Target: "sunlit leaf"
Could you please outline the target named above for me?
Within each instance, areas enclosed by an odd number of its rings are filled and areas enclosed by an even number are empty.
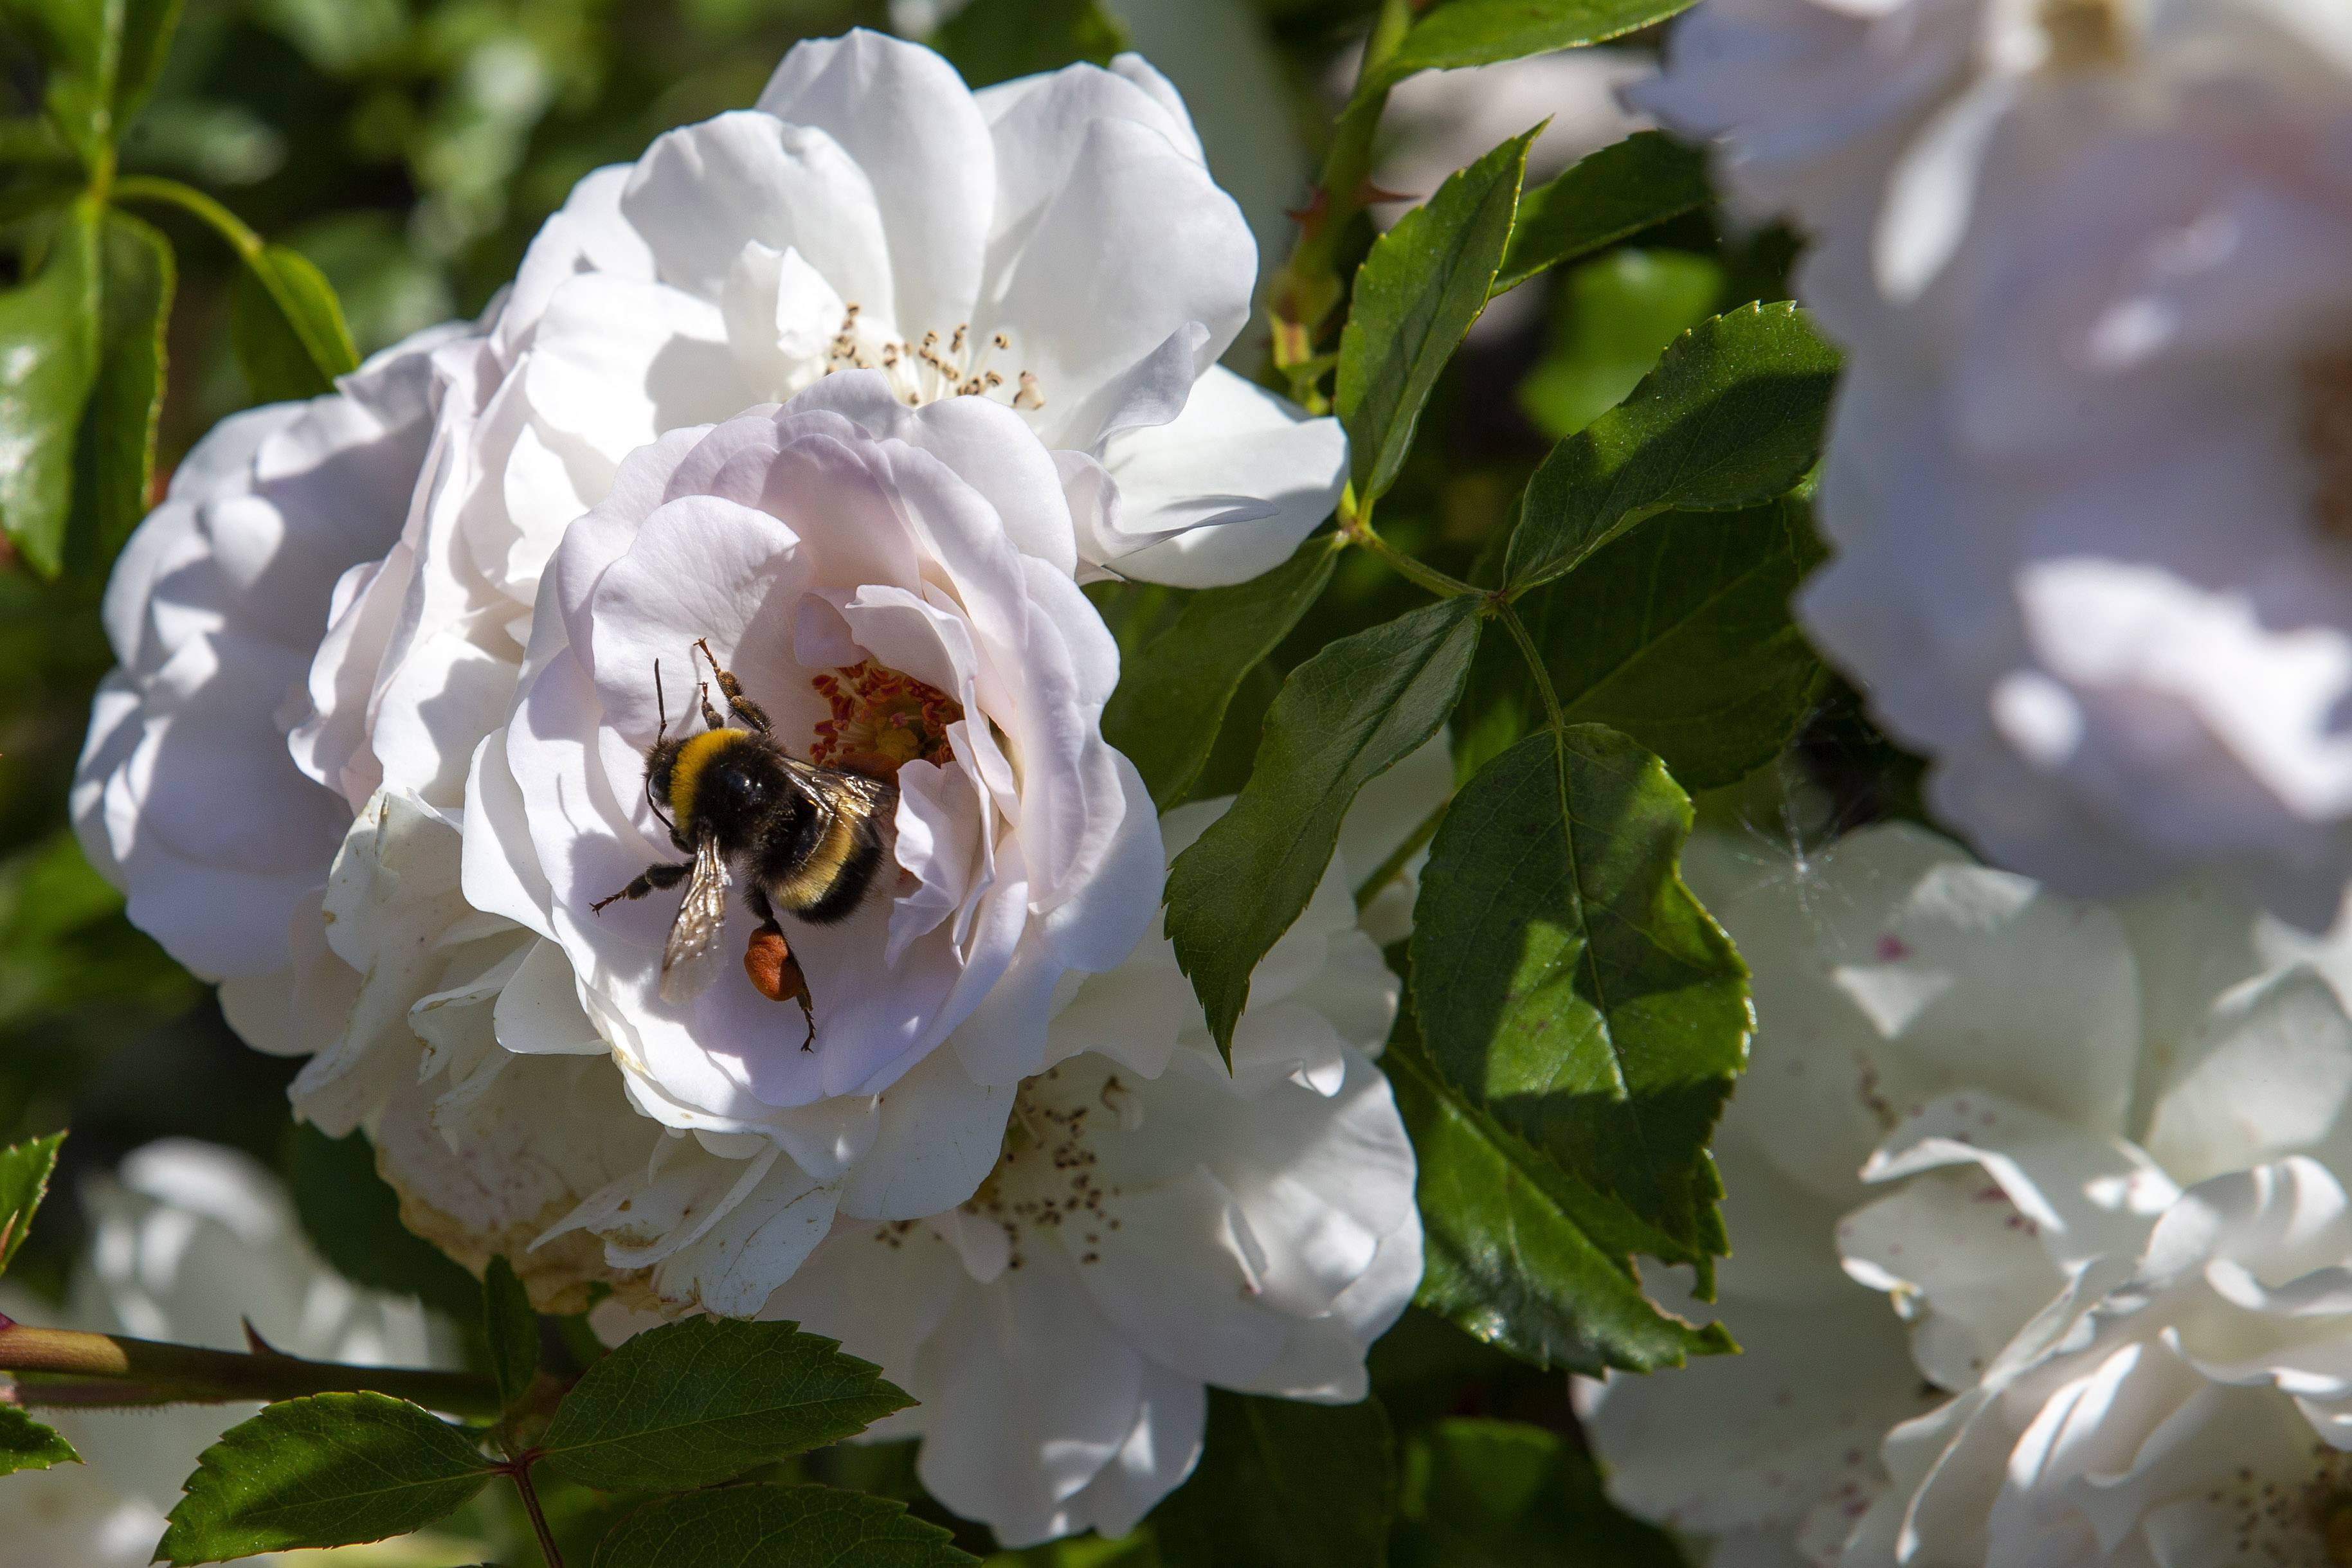
[[[376,1393],[328,1394],[275,1404],[227,1432],[203,1454],[156,1552],[173,1565],[218,1562],[261,1552],[371,1542],[414,1531],[454,1511],[481,1490],[495,1468],[461,1432],[416,1406]]]
[[[62,1132],[0,1149],[0,1272],[5,1270],[21,1247],[46,1194],[66,1134]]]
[[[0,528],[27,562],[47,576],[63,566],[72,497],[77,432],[98,371],[101,276],[98,222],[94,209],[83,203],[59,217],[30,280],[0,293]]]
[[[1697,1268],[1705,1294],[1712,1259],[1728,1247],[1716,1204],[1721,1191],[1706,1145],[1744,1061],[1752,1020],[1745,968],[1729,940],[1680,881],[1679,855],[1693,821],[1688,800],[1650,752],[1602,726],[1532,736],[1492,760],[1456,794],[1423,873],[1411,950],[1413,1006],[1431,1061],[1468,1099],[1656,1233],[1644,1249]]]
[[[290,247],[272,244],[250,259],[237,283],[230,329],[239,362],[256,402],[268,402],[309,397],[331,391],[333,379],[357,367],[357,354],[333,290],[313,263]]]
[[[1516,389],[1519,407],[1546,435],[1557,441],[1573,434],[1628,397],[1678,338],[1713,315],[1724,285],[1723,268],[1712,259],[1682,252],[1624,248],[1570,270],[1561,278],[1556,298],[1551,341],[1544,356]]]
[[[1516,608],[1542,654],[1569,722],[1607,724],[1660,756],[1678,784],[1694,791],[1732,783],[1775,758],[1813,709],[1828,677],[1791,616],[1790,598],[1822,554],[1801,501],[1792,497],[1738,513],[1667,513],[1604,547],[1576,571],[1525,595]],[[1456,727],[1458,758],[1472,768],[1539,727],[1546,717],[1518,648],[1496,637],[1481,648]]]
[[[1479,635],[1476,601],[1464,596],[1441,601],[1330,643],[1293,671],[1267,716],[1251,778],[1232,808],[1175,860],[1169,873],[1167,930],[1222,1051],[1229,1055],[1232,1033],[1246,1004],[1252,970],[1306,907],[1333,853],[1341,820],[1360,787],[1413,751],[1437,731],[1460,695]]]
[[[60,1434],[27,1415],[20,1406],[0,1402],[0,1477],[24,1470],[44,1469],[58,1464],[81,1462],[79,1456]]]
[[[1694,0],[1449,0],[1426,10],[1368,86],[1379,90],[1422,71],[1486,64],[1604,41],[1664,20],[1688,6]]]
[[[1590,154],[1549,182],[1524,191],[1494,289],[1499,295],[1557,264],[1571,260],[1704,205],[1709,198],[1704,152],[1655,131],[1643,131]]]
[[[1522,591],[1571,570],[1609,540],[1661,510],[1735,510],[1771,500],[1795,485],[1816,461],[1839,358],[1794,305],[1754,305],[1709,319],[1679,339],[1624,402],[1555,448],[1530,481],[1506,560],[1505,582]]]
[[[870,1364],[842,1354],[835,1341],[798,1332],[794,1324],[693,1317],[635,1335],[590,1368],[563,1401],[542,1440],[547,1467],[568,1480],[604,1490],[697,1487],[727,1479],[758,1465],[855,1435],[875,1421],[912,1403]]]
[[[1356,277],[1349,318],[1340,343],[1334,405],[1349,437],[1351,477],[1360,506],[1367,506],[1393,484],[1413,441],[1421,413],[1441,372],[1485,307],[1511,231],[1528,152],[1537,131],[1530,130],[1449,177],[1427,204],[1408,213],[1374,245]]]
[[[1596,1375],[1610,1367],[1641,1371],[1681,1364],[1688,1356],[1728,1351],[1732,1343],[1718,1324],[1698,1329],[1662,1312],[1643,1295],[1629,1247],[1611,1234],[1626,1227],[1617,1208],[1482,1112],[1441,1075],[1417,1040],[1402,1030],[1381,1061],[1417,1155],[1417,1196],[1424,1229],[1424,1272],[1415,1301],[1480,1339],[1533,1364]]]

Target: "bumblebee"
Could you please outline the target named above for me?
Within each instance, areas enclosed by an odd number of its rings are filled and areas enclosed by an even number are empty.
[[[851,915],[868,890],[883,860],[882,823],[896,808],[895,782],[795,759],[773,736],[769,717],[699,639],[695,643],[739,727],[724,723],[709,698],[709,683],[697,682],[705,731],[672,741],[656,664],[657,738],[646,754],[646,801],[688,861],[655,863],[617,893],[593,904],[592,909],[688,884],[667,941],[661,965],[660,995],[669,1002],[689,1001],[711,982],[726,919],[729,892],[740,866],[746,886],[745,901],[760,922],[744,951],[744,967],[755,988],[772,999],[798,1001],[809,1030],[801,1049],[813,1048],[814,1020],[806,980],[776,918],[779,909],[813,923],[832,924]]]

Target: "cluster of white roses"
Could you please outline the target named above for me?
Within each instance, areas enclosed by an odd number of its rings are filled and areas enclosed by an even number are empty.
[[[2329,1568],[2352,1549],[2352,934],[2316,943],[2207,883],[2107,905],[2070,900],[1905,824],[1852,834],[1809,861],[1714,833],[1694,839],[1684,867],[1754,967],[1759,1030],[1753,1060],[1717,1137],[1734,1251],[1719,1274],[1721,1313],[1746,1354],[1593,1389],[1592,1433],[1628,1507],[1716,1542],[1710,1568],[2216,1568],[2236,1563]]]
[[[1722,139],[1725,184],[1750,212],[1791,215],[1811,240],[1798,288],[1848,353],[1817,513],[1835,554],[1799,601],[1811,633],[1863,685],[1889,732],[1933,758],[1932,800],[1997,862],[2092,897],[2142,892],[2178,873],[2210,872],[2310,929],[2332,919],[2352,863],[2352,13],[2336,0],[1707,0],[1671,38],[1666,71],[1634,98],[1675,130]]]
[[[1213,806],[1157,817],[1137,771],[1100,734],[1119,653],[1079,584],[1108,575],[1194,587],[1243,580],[1280,561],[1332,507],[1347,464],[1343,436],[1217,365],[1248,316],[1256,251],[1168,82],[1133,56],[972,92],[929,50],[865,33],[795,47],[753,109],[665,134],[636,163],[584,178],[481,322],[431,330],[372,360],[331,396],[231,419],[192,453],[117,566],[105,612],[121,665],[99,695],[75,798],[87,852],[127,890],[131,919],[220,989],[230,1021],[259,1049],[304,1055],[297,1112],[333,1134],[364,1126],[411,1225],[472,1265],[507,1254],[543,1306],[576,1310],[608,1284],[607,1326],[693,1312],[791,1318],[842,1338],[923,1401],[879,1436],[922,1434],[921,1474],[942,1501],[1018,1543],[1087,1528],[1123,1532],[1187,1473],[1200,1448],[1205,1384],[1331,1401],[1362,1396],[1364,1348],[1402,1310],[1421,1270],[1411,1146],[1376,1068],[1399,993],[1350,898],[1451,782],[1442,751],[1402,768],[1359,806],[1318,901],[1258,970],[1227,1075],[1157,923],[1167,852],[1199,833]],[[662,727],[697,728],[695,645],[739,676],[794,754],[894,774],[898,800],[873,895],[843,924],[792,926],[814,1030],[733,968],[693,1001],[666,1001],[656,980],[675,896],[596,908],[651,862],[677,858],[646,790],[646,753]]]

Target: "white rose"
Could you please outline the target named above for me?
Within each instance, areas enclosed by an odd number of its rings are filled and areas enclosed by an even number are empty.
[[[2339,1180],[2318,1162],[2300,1157],[2201,1182],[2164,1212],[2139,1256],[2102,1259],[2002,1355],[1976,1390],[1891,1434],[1886,1455],[1899,1484],[1866,1519],[1842,1559],[1846,1568],[1896,1564],[2052,1568],[2129,1563],[2161,1568],[2209,1568],[2223,1563],[2324,1564],[2339,1561],[2352,1520],[2345,1505],[2352,1433],[2352,1207]]]
[[[189,1140],[152,1143],[128,1155],[113,1178],[93,1178],[80,1189],[93,1233],[61,1314],[0,1284],[0,1310],[28,1322],[242,1350],[247,1321],[268,1343],[289,1354],[367,1364],[456,1367],[461,1362],[457,1343],[415,1302],[357,1289],[324,1267],[303,1239],[289,1198],[277,1179],[244,1154]],[[86,1462],[11,1476],[0,1494],[0,1568],[131,1568],[147,1563],[201,1451],[258,1405],[42,1412],[40,1419],[62,1431]]]
[[[1241,214],[1211,179],[1180,98],[1135,56],[969,92],[943,59],[921,47],[859,32],[794,47],[755,107],[665,134],[636,162],[591,173],[539,234],[490,330],[448,348],[439,363],[447,388],[409,532],[362,591],[345,597],[310,678],[312,708],[293,741],[305,769],[357,805],[385,784],[440,801],[462,784],[467,760],[521,655],[539,578],[566,525],[603,499],[623,457],[658,436],[793,395],[831,372],[872,365],[909,404],[971,395],[1009,406],[1069,465],[1114,479],[1118,498],[1078,519],[1064,538],[1024,542],[1066,570],[1135,576],[1188,586],[1240,581],[1278,564],[1334,505],[1347,467],[1344,435],[1214,363],[1248,318],[1255,250]]]
[[[1227,1071],[1167,941],[1156,926],[1118,968],[1085,979],[1053,1022],[1044,1068],[999,1105],[977,1193],[891,1222],[843,1218],[763,1313],[839,1338],[921,1401],[868,1434],[877,1439],[920,1436],[919,1472],[934,1497],[1017,1545],[1086,1530],[1123,1535],[1190,1472],[1201,1451],[1207,1385],[1336,1403],[1365,1396],[1364,1353],[1408,1303],[1423,1267],[1412,1148],[1383,1078],[1371,1063],[1392,1025],[1401,988],[1358,919],[1349,890],[1419,820],[1378,802],[1352,813],[1311,905],[1258,967]],[[1427,814],[1452,781],[1442,744],[1401,766],[1390,794]],[[1186,847],[1227,804],[1209,801],[1171,811],[1163,829],[1171,854]],[[601,1323],[619,1333],[644,1322],[608,1307]]]
[[[223,1003],[236,1019],[255,993],[283,988],[298,913],[315,920],[317,891],[350,818],[346,808],[304,779],[285,752],[285,707],[299,692],[340,581],[350,570],[382,555],[399,536],[428,435],[431,349],[447,331],[438,329],[376,356],[327,396],[236,414],[201,441],[173,473],[167,498],[137,529],[116,565],[105,597],[104,622],[120,666],[101,684],[73,790],[74,822],[89,861],[128,893],[130,918],[199,976],[225,981]]]
[[[2063,899],[2021,877],[1976,865],[1947,841],[1906,825],[1858,831],[1807,859],[1701,833],[1685,854],[1685,875],[1734,936],[1753,970],[1759,1031],[1751,1061],[1715,1141],[1735,1250],[1719,1270],[1720,1314],[1748,1354],[1659,1378],[1612,1378],[1591,1427],[1619,1499],[1647,1516],[1817,1564],[1834,1563],[1852,1523],[1893,1484],[1877,1454],[1882,1433],[1946,1392],[1969,1391],[2011,1341],[2093,1260],[2136,1255],[2155,1218],[2188,1183],[2294,1151],[2352,1159],[2352,1020],[2308,946],[2213,888],[2192,885],[2113,908]]]

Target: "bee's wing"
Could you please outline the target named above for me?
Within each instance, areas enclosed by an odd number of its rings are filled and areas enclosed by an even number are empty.
[[[884,817],[896,809],[898,790],[895,783],[856,772],[814,765],[787,756],[782,758],[788,775],[830,814],[863,821]]]
[[[661,967],[660,994],[665,1002],[680,1003],[691,1000],[709,986],[720,967],[717,959],[726,919],[730,876],[715,835],[703,834],[697,846],[690,881],[666,943]]]

